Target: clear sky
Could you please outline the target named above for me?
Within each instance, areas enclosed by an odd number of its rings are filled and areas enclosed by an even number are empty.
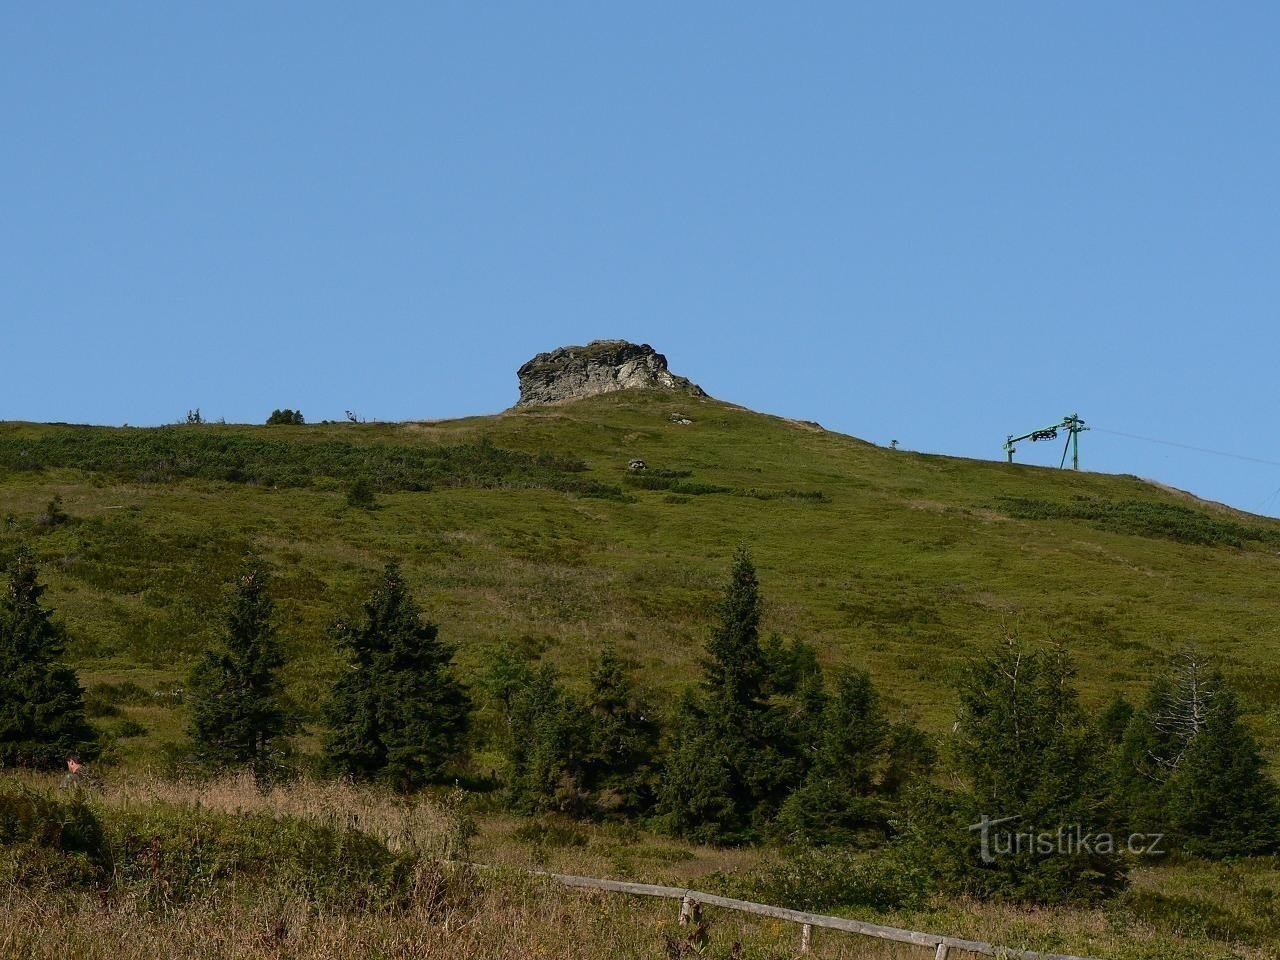
[[[0,17],[0,418],[143,424],[171,421],[198,405],[207,416],[259,422],[276,406],[302,407],[308,418],[436,418],[499,410],[515,400],[515,368],[536,351],[605,336],[650,342],[715,396],[907,448],[1000,459],[1002,439],[1077,411],[1098,427],[1280,462],[1275,416],[1280,335],[1280,6],[1273,3],[495,3],[331,4],[309,3],[7,3]],[[1148,476],[1250,509],[1280,514],[1280,468],[1095,432],[1081,438],[1084,467]],[[1058,445],[1037,444],[1025,459],[1057,464]]]

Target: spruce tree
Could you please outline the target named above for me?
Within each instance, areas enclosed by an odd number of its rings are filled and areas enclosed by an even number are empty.
[[[548,663],[528,673],[510,695],[509,735],[506,745],[506,798],[509,806],[521,813],[555,812],[573,816],[585,816],[592,812],[592,800],[587,770],[591,749],[590,719],[583,706],[562,688],[557,670]]]
[[[785,715],[768,700],[765,689],[766,658],[759,639],[761,601],[756,570],[745,550],[737,551],[727,589],[719,611],[719,620],[707,643],[700,697],[686,697],[677,716],[663,778],[660,807],[669,828],[678,834],[708,842],[741,842],[757,837],[799,779],[803,766],[787,733]]]
[[[190,730],[198,761],[215,768],[249,765],[261,782],[273,775],[286,755],[284,738],[294,727],[286,702],[280,672],[285,662],[276,633],[274,605],[268,591],[268,577],[260,561],[250,558],[243,566],[236,581],[234,595],[228,607],[219,648],[208,651],[192,673],[190,684],[193,703]]]
[[[865,671],[845,670],[838,675],[833,693],[815,715],[810,728],[815,738],[808,753],[811,762],[802,785],[785,800],[772,834],[786,841],[820,845],[882,839],[888,835],[896,797],[906,784],[927,773],[934,763],[934,752],[922,735],[907,724],[891,724],[885,715],[869,675]]]
[[[629,667],[610,645],[591,668],[589,691],[584,699],[565,690],[554,667],[546,663],[534,670],[505,658],[496,664],[491,684],[507,714],[506,759],[506,800],[513,809],[526,813],[553,812],[580,817],[598,817],[622,813],[644,813],[652,803],[654,771],[651,767],[659,733],[652,709],[638,691]]]
[[[97,757],[99,750],[94,732],[86,717],[82,689],[74,670],[60,661],[66,645],[66,630],[40,602],[46,588],[39,581],[38,566],[32,553],[21,547],[9,564],[7,585],[0,599],[0,765],[51,768],[63,765],[70,756],[85,760]]]
[[[966,793],[953,804],[975,823],[980,817],[1017,819],[998,829],[993,862],[981,861],[978,833],[928,839],[928,824],[917,824],[912,832],[961,858],[943,872],[957,878],[963,891],[987,898],[1039,901],[1090,900],[1112,894],[1126,882],[1120,852],[1109,845],[1062,844],[1061,837],[1095,835],[1114,826],[1107,804],[1107,782],[1100,744],[1079,704],[1073,684],[1074,669],[1063,649],[1030,650],[1013,641],[972,661],[960,682],[961,709],[956,727],[955,762],[968,781]],[[998,836],[1014,841],[1014,835],[1055,837],[1051,849],[1041,849],[1038,843],[1001,851]]]
[[[363,606],[364,615],[360,623],[338,622],[333,629],[336,644],[348,659],[348,669],[337,681],[327,710],[331,731],[326,743],[327,756],[338,770],[357,779],[378,779],[406,791],[441,779],[449,768],[465,756],[472,701],[454,673],[452,648],[439,639],[437,626],[424,621],[396,563],[387,565],[381,583]]]
[[[1256,741],[1241,720],[1239,704],[1233,692],[1220,680],[1208,706],[1203,726],[1191,742],[1169,783],[1168,808],[1174,833],[1181,838],[1183,848],[1193,854],[1215,858],[1256,855],[1274,851],[1280,841],[1280,809],[1276,785],[1270,777]]]
[[[812,755],[812,763],[802,785],[788,797],[779,815],[776,833],[787,841],[819,844],[849,842],[870,831],[883,831],[887,826],[887,809],[878,793],[878,778],[890,727],[882,713],[868,673],[848,670],[840,675],[834,697],[829,698],[820,716],[820,730]]]
[[[1117,694],[1108,704],[1098,718],[1097,729],[1104,743],[1111,747],[1117,747],[1122,743],[1137,709],[1124,696]]]
[[[596,809],[601,812],[624,812],[633,814],[645,812],[652,805],[655,773],[653,766],[659,733],[655,710],[639,691],[631,667],[611,644],[602,650],[590,673],[590,686],[586,707],[590,722],[590,748],[586,773]]]
[[[1240,856],[1271,851],[1280,839],[1280,810],[1276,785],[1270,777],[1254,737],[1243,724],[1237,698],[1208,657],[1194,650],[1178,654],[1168,671],[1156,679],[1141,709],[1136,712],[1117,756],[1114,789],[1130,830],[1166,833],[1181,849],[1208,857]]]

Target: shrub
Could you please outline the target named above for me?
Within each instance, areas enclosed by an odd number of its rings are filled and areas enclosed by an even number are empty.
[[[295,410],[286,408],[273,410],[266,422],[267,425],[303,425],[305,421],[301,410]]]
[[[47,792],[30,789],[13,780],[0,782],[0,873],[5,879],[28,887],[43,883],[65,888],[105,883],[111,860],[101,823],[82,797],[73,795],[63,798],[54,797]]]
[[[414,858],[391,853],[379,840],[351,828],[294,819],[242,814],[231,816],[188,808],[155,807],[141,812],[118,814],[108,822],[117,883],[152,908],[184,903],[208,893],[212,887],[234,880],[254,888],[273,887],[322,905],[376,908],[400,905],[409,894]]]
[[[930,879],[919,865],[906,862],[893,850],[869,854],[838,848],[794,850],[752,875],[719,876],[718,885],[730,895],[741,899],[812,912],[851,907],[878,909],[916,908],[925,905],[931,888]]]
[[[1003,497],[997,502],[1007,515],[1021,519],[1060,519],[1083,520],[1102,530],[1199,545],[1242,547],[1248,541],[1280,543],[1280,530],[1245,524],[1182,505],[1136,500],[1109,500],[1082,496],[1066,504],[1030,498]]]
[[[349,507],[361,509],[371,509],[376,506],[376,498],[372,486],[368,480],[363,478],[358,478],[349,486],[346,501]]]
[[[37,519],[37,525],[49,528],[59,527],[70,523],[71,517],[63,507],[63,502],[60,495],[56,495],[47,505],[44,512]]]
[[[305,433],[294,440],[227,430],[193,431],[175,427],[114,429],[77,427],[49,427],[34,438],[9,432],[0,434],[0,468],[31,470],[66,468],[104,474],[127,482],[162,483],[186,477],[280,487],[303,487],[322,477],[349,484],[361,478],[380,491],[422,491],[442,487],[550,489],[586,497],[626,500],[621,488],[579,476],[587,467],[577,459],[502,449],[486,442],[437,446],[355,442],[314,438]]]

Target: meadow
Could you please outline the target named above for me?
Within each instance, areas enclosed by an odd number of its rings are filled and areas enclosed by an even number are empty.
[[[0,956],[51,958],[284,958],[358,956],[394,958],[476,957],[787,958],[798,952],[796,925],[707,908],[702,927],[681,927],[676,903],[565,889],[528,871],[541,870],[599,876],[615,875],[739,896],[759,889],[757,878],[786,868],[779,850],[698,848],[628,826],[545,821],[531,831],[529,822],[459,804],[449,793],[407,799],[344,783],[302,781],[263,793],[248,775],[200,781],[175,780],[137,771],[110,773],[83,790],[84,803],[103,822],[111,847],[110,868],[93,883],[73,881],[27,847],[8,847],[0,896]],[[1107,906],[1019,908],[966,901],[934,902],[914,910],[830,910],[877,922],[1020,947],[1130,960],[1215,960],[1280,957],[1280,916],[1274,908],[1280,868],[1274,861],[1213,865],[1186,863],[1138,868],[1131,890]],[[929,951],[828,931],[816,932],[811,957],[917,960]],[[10,815],[15,792],[73,800],[53,789],[54,778],[29,775],[0,782],[0,801]]]
[[[786,850],[698,848],[633,826],[512,818],[484,791],[459,799],[442,792],[412,800],[308,778],[264,794],[246,780],[176,780],[166,757],[184,740],[186,679],[195,660],[214,639],[230,576],[249,549],[271,566],[290,694],[307,724],[296,742],[304,759],[314,753],[321,705],[340,666],[327,626],[356,608],[387,559],[395,558],[441,635],[456,646],[463,678],[476,683],[496,651],[522,648],[556,662],[572,686],[605,641],[626,652],[660,704],[697,679],[699,656],[734,547],[750,546],[766,595],[765,631],[814,643],[824,664],[867,667],[895,717],[920,724],[945,751],[958,668],[977,648],[1006,635],[1065,644],[1079,666],[1083,699],[1094,710],[1120,692],[1137,701],[1170,654],[1191,643],[1211,652],[1241,689],[1249,723],[1275,762],[1280,756],[1280,612],[1274,604],[1280,525],[1131,477],[1051,470],[898,451],[704,398],[629,393],[447,422],[286,426],[185,425],[152,429],[0,424],[0,559],[23,543],[36,551],[107,750],[86,801],[105,824],[151,824],[154,837],[226,836],[234,870],[196,878],[195,893],[155,900],[168,867],[114,874],[86,890],[11,881],[3,893],[0,954],[16,956],[326,956],[358,952],[371,956],[792,956],[794,928],[732,917],[712,918],[705,945],[689,942],[670,905],[567,892],[523,873],[535,868],[742,892],[769,885],[785,900]],[[1137,865],[1130,889],[1105,907],[1024,909],[951,901],[886,912],[859,908],[858,917],[1000,943],[1110,957],[1277,957],[1277,862],[1268,859],[1216,865],[1190,860]],[[349,903],[298,884],[317,871],[247,856],[301,823],[354,832],[403,862],[408,892],[393,903]],[[919,951],[821,935],[815,956],[919,956]],[[441,873],[440,861],[460,858],[499,868]],[[372,505],[351,503],[357,482],[373,490]],[[478,756],[479,780],[498,759]],[[637,456],[649,465],[641,475],[626,468]]]

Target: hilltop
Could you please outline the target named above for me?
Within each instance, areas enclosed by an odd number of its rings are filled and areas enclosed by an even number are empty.
[[[666,695],[690,682],[732,548],[747,543],[757,559],[768,604],[764,629],[815,642],[825,661],[870,667],[895,710],[941,733],[953,717],[952,671],[975,646],[1008,634],[1061,641],[1074,652],[1090,704],[1147,680],[1168,652],[1191,640],[1213,649],[1243,686],[1251,716],[1265,740],[1280,739],[1275,700],[1280,687],[1280,613],[1272,602],[1280,566],[1280,523],[1194,500],[1135,478],[901,452],[682,391],[628,390],[549,405],[520,406],[499,415],[438,422],[288,426],[199,425],[138,429],[9,423],[0,427],[0,552],[29,541],[44,560],[51,597],[71,631],[70,652],[87,686],[130,681],[148,693],[126,712],[148,731],[121,749],[140,756],[177,735],[178,714],[170,692],[208,641],[231,566],[248,548],[258,549],[274,567],[295,696],[301,704],[317,704],[337,668],[325,625],[353,608],[384,560],[394,556],[473,676],[491,651],[516,642],[545,652],[575,676],[600,641],[616,640]],[[346,491],[362,477],[378,491],[375,510],[349,507]],[[71,520],[53,525],[43,515],[55,495]],[[649,469],[628,471],[636,457]]]
[[[520,390],[518,405],[555,403],[624,390],[645,389],[664,389],[682,392],[694,396],[705,396],[705,392],[690,380],[670,373],[666,357],[647,344],[636,344],[621,340],[596,340],[584,346],[567,346],[539,354],[520,367],[517,373]]]

